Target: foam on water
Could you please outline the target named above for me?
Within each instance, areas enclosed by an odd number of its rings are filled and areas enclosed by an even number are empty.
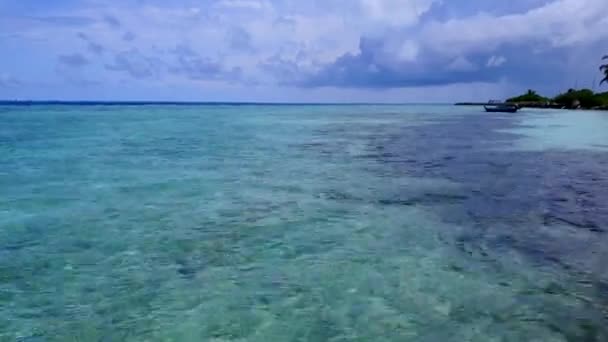
[[[0,339],[42,341],[365,341],[539,341],[600,340],[606,337],[606,298],[601,290],[601,268],[584,276],[538,258],[511,242],[523,243],[526,235],[544,242],[542,252],[562,253],[563,239],[582,244],[601,240],[596,233],[541,226],[531,233],[525,229],[536,222],[532,216],[520,226],[508,226],[497,214],[480,239],[479,221],[467,216],[474,194],[490,190],[483,187],[473,190],[457,163],[437,173],[438,164],[427,158],[438,158],[446,163],[473,155],[436,139],[432,134],[451,134],[458,141],[457,126],[473,118],[457,108],[451,117],[449,107],[400,106],[188,107],[143,107],[11,108],[3,112],[0,176]],[[482,183],[490,176],[484,168],[463,173]],[[408,132],[419,132],[421,141],[414,141]],[[443,152],[450,152],[456,159],[444,159]]]

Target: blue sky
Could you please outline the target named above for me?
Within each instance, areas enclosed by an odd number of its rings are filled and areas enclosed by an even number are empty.
[[[438,102],[500,98],[532,88],[551,94],[570,87],[592,87],[600,78],[598,67],[601,56],[608,54],[608,1],[604,0],[283,0],[122,0],[0,0],[0,99],[257,101],[286,102]]]

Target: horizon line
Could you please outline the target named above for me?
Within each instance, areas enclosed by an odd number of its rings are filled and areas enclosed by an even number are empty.
[[[248,101],[188,101],[144,100],[0,100],[0,105],[443,105],[454,104],[454,102],[288,102]]]

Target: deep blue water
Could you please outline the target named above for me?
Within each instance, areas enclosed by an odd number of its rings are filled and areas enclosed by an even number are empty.
[[[608,341],[608,113],[526,110],[514,115],[488,115],[476,107],[396,105],[302,105],[280,106],[256,105],[56,105],[0,106],[0,341],[594,341]]]

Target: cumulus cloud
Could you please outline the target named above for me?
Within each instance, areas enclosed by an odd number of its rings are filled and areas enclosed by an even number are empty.
[[[363,88],[392,88],[443,85],[473,82],[553,82],[570,73],[580,72],[587,63],[608,52],[599,50],[608,40],[608,6],[605,0],[517,0],[498,2],[475,0],[453,1],[431,0],[321,0],[299,1],[287,0],[151,1],[129,0],[119,3],[110,3],[104,0],[72,5],[38,14],[0,18],[0,27],[5,37],[19,36],[23,52],[34,46],[59,55],[60,64],[76,69],[113,71],[97,74],[101,81],[115,73],[135,79],[164,82],[168,79],[197,84],[203,81],[231,83],[281,85],[308,89],[316,87]],[[85,51],[80,54],[65,54],[65,51]],[[43,42],[35,46],[33,38],[41,38]],[[86,64],[98,67],[83,68]]]
[[[312,74],[303,84],[310,86],[385,87],[420,86],[478,81],[496,81],[507,79],[516,82],[523,82],[535,77],[551,78],[567,69],[571,55],[570,49],[587,49],[596,42],[608,42],[608,30],[598,28],[602,23],[608,25],[607,4],[602,0],[558,0],[522,13],[497,16],[481,13],[472,16],[442,21],[430,20],[412,30],[400,30],[389,32],[379,38],[363,39],[357,53],[347,53]],[[403,58],[403,45],[411,47],[405,51],[417,51],[406,55],[411,58]],[[565,15],[576,12],[577,16]]]
[[[334,62],[324,66],[318,71],[300,81],[295,80],[299,85],[309,87],[329,86],[337,87],[372,88],[388,88],[439,85],[446,84],[478,81],[485,82],[495,80],[497,75],[491,72],[481,73],[472,72],[478,69],[473,62],[465,58],[458,58],[454,60],[437,56],[409,61],[401,61],[383,56],[383,40],[361,39],[360,50],[357,54],[347,54],[339,58]]]
[[[421,15],[428,11],[435,1],[431,0],[360,0],[361,12],[364,18],[381,23],[396,26],[401,26],[410,25],[418,21]]]
[[[551,46],[570,46],[575,44],[608,38],[608,30],[599,28],[608,23],[607,3],[603,0],[557,0],[523,13],[494,16],[483,13],[468,17],[430,23],[421,30],[421,37],[427,41],[429,46],[437,50],[448,48],[453,53],[460,53],[472,50],[491,50],[504,43],[514,43],[534,41]]]

